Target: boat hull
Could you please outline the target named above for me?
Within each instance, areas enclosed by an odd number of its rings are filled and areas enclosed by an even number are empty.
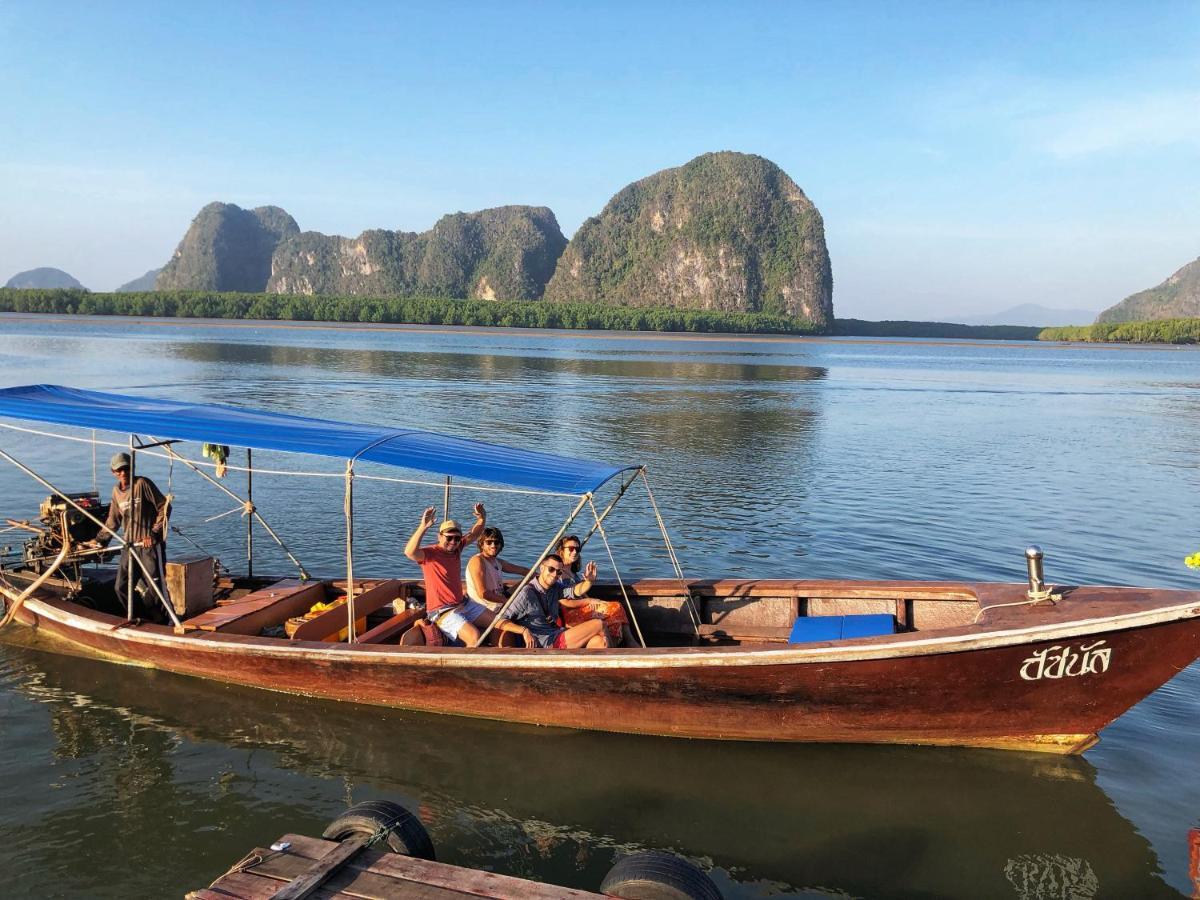
[[[1191,615],[1106,630],[1062,629],[1041,639],[1014,633],[901,641],[864,641],[853,646],[773,649],[707,648],[549,652],[494,648],[476,650],[290,642],[216,633],[178,635],[157,626],[121,627],[118,619],[55,600],[30,600],[18,620],[34,629],[35,644],[190,676],[339,701],[569,728],[723,740],[929,744],[1077,753],[1091,745],[1102,728],[1190,664],[1200,653],[1200,616]]]

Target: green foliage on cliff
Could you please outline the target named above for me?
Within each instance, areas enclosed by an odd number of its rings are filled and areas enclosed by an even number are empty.
[[[680,167],[661,171],[626,187],[612,198],[600,215],[584,222],[566,249],[547,288],[545,299],[558,302],[591,302],[753,312],[806,319],[824,329],[832,319],[832,276],[820,213],[798,187],[778,166],[761,157],[722,151],[703,155]]]
[[[95,293],[71,290],[0,290],[0,312],[344,322],[679,332],[790,334],[814,333],[811,323],[760,314],[710,312],[657,308],[628,308],[597,304],[556,304],[544,302],[476,301],[426,297],[305,296],[262,293],[172,292],[125,293]]]
[[[1181,268],[1162,283],[1153,288],[1133,294],[1114,306],[1102,312],[1097,318],[1097,323],[1117,323],[1164,319],[1178,320],[1200,316],[1200,258]]]
[[[161,290],[263,291],[271,274],[271,256],[282,239],[299,232],[296,221],[281,208],[268,206],[246,211],[235,205],[213,202],[201,209],[178,246],[172,258],[157,276],[155,287]]]
[[[1149,321],[1114,322],[1101,322],[1088,326],[1072,326],[1042,329],[1038,339],[1045,341],[1069,341],[1092,342],[1193,344],[1200,343],[1200,318],[1184,318],[1180,319],[1157,319]]]
[[[282,293],[337,295],[349,294],[411,296],[420,295],[507,300],[530,300],[540,298],[566,242],[552,211],[544,207],[508,206],[471,213],[456,213],[442,217],[428,232],[419,233],[379,230],[366,231],[356,239],[307,232],[283,241],[274,254],[274,273],[266,289]]]

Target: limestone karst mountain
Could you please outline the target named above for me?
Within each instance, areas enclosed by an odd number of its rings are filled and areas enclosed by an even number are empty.
[[[233,204],[214,202],[203,207],[192,222],[171,259],[158,274],[154,287],[160,290],[202,290],[263,292],[271,275],[271,257],[282,239],[300,232],[295,220],[282,209],[270,205],[247,211]]]
[[[419,233],[370,229],[353,239],[307,231],[284,240],[276,250],[268,291],[284,293],[313,294],[427,294],[433,296],[498,300],[533,300],[541,297],[566,242],[553,212],[545,207],[509,206],[444,216],[428,231]]]
[[[4,286],[8,288],[21,289],[84,288],[82,284],[65,271],[50,267],[40,267],[18,273],[8,280]]]
[[[123,284],[116,289],[117,293],[126,292],[135,292],[154,291],[157,277],[162,270],[160,267],[149,271],[141,276]]]
[[[1100,313],[1096,323],[1114,323],[1145,320],[1200,317],[1200,257],[1181,268],[1159,285],[1132,295]]]
[[[546,290],[546,300],[566,302],[598,302],[714,310],[761,312],[808,320],[824,328],[832,322],[832,275],[820,213],[799,187],[778,166],[762,157],[732,152],[703,154],[682,166],[657,172],[624,188],[613,197],[598,216],[585,221],[568,245]]]

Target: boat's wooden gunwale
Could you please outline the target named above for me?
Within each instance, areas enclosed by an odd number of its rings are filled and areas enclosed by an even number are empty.
[[[585,670],[646,668],[747,667],[768,665],[848,662],[964,652],[1038,642],[1064,640],[1148,626],[1200,616],[1200,592],[1112,588],[1107,590],[1185,600],[1170,606],[1156,606],[1097,617],[1064,619],[1020,627],[996,628],[983,623],[941,630],[929,637],[919,631],[859,639],[852,642],[819,642],[802,646],[757,646],[751,649],[735,646],[553,651],[487,647],[477,649],[387,645],[333,644],[210,632],[192,632],[178,636],[166,627],[147,626],[119,629],[120,619],[55,599],[29,599],[24,617],[43,616],[64,627],[97,634],[119,635],[122,643],[132,649],[141,643],[179,648],[198,645],[247,658],[280,656],[310,658],[316,661],[373,661],[413,667],[578,669]],[[983,596],[1000,587],[1010,594],[1015,585],[979,585],[974,588]]]

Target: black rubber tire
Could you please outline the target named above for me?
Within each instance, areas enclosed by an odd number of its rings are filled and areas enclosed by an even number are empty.
[[[431,838],[420,820],[403,806],[389,801],[366,801],[355,805],[348,809],[328,826],[323,833],[323,838],[340,842],[356,835],[373,835],[381,829],[387,828],[386,846],[392,852],[416,858],[437,861]]]
[[[709,876],[691,862],[667,853],[656,851],[644,851],[621,858],[606,875],[600,887],[602,893],[627,900],[722,900],[722,894]]]

